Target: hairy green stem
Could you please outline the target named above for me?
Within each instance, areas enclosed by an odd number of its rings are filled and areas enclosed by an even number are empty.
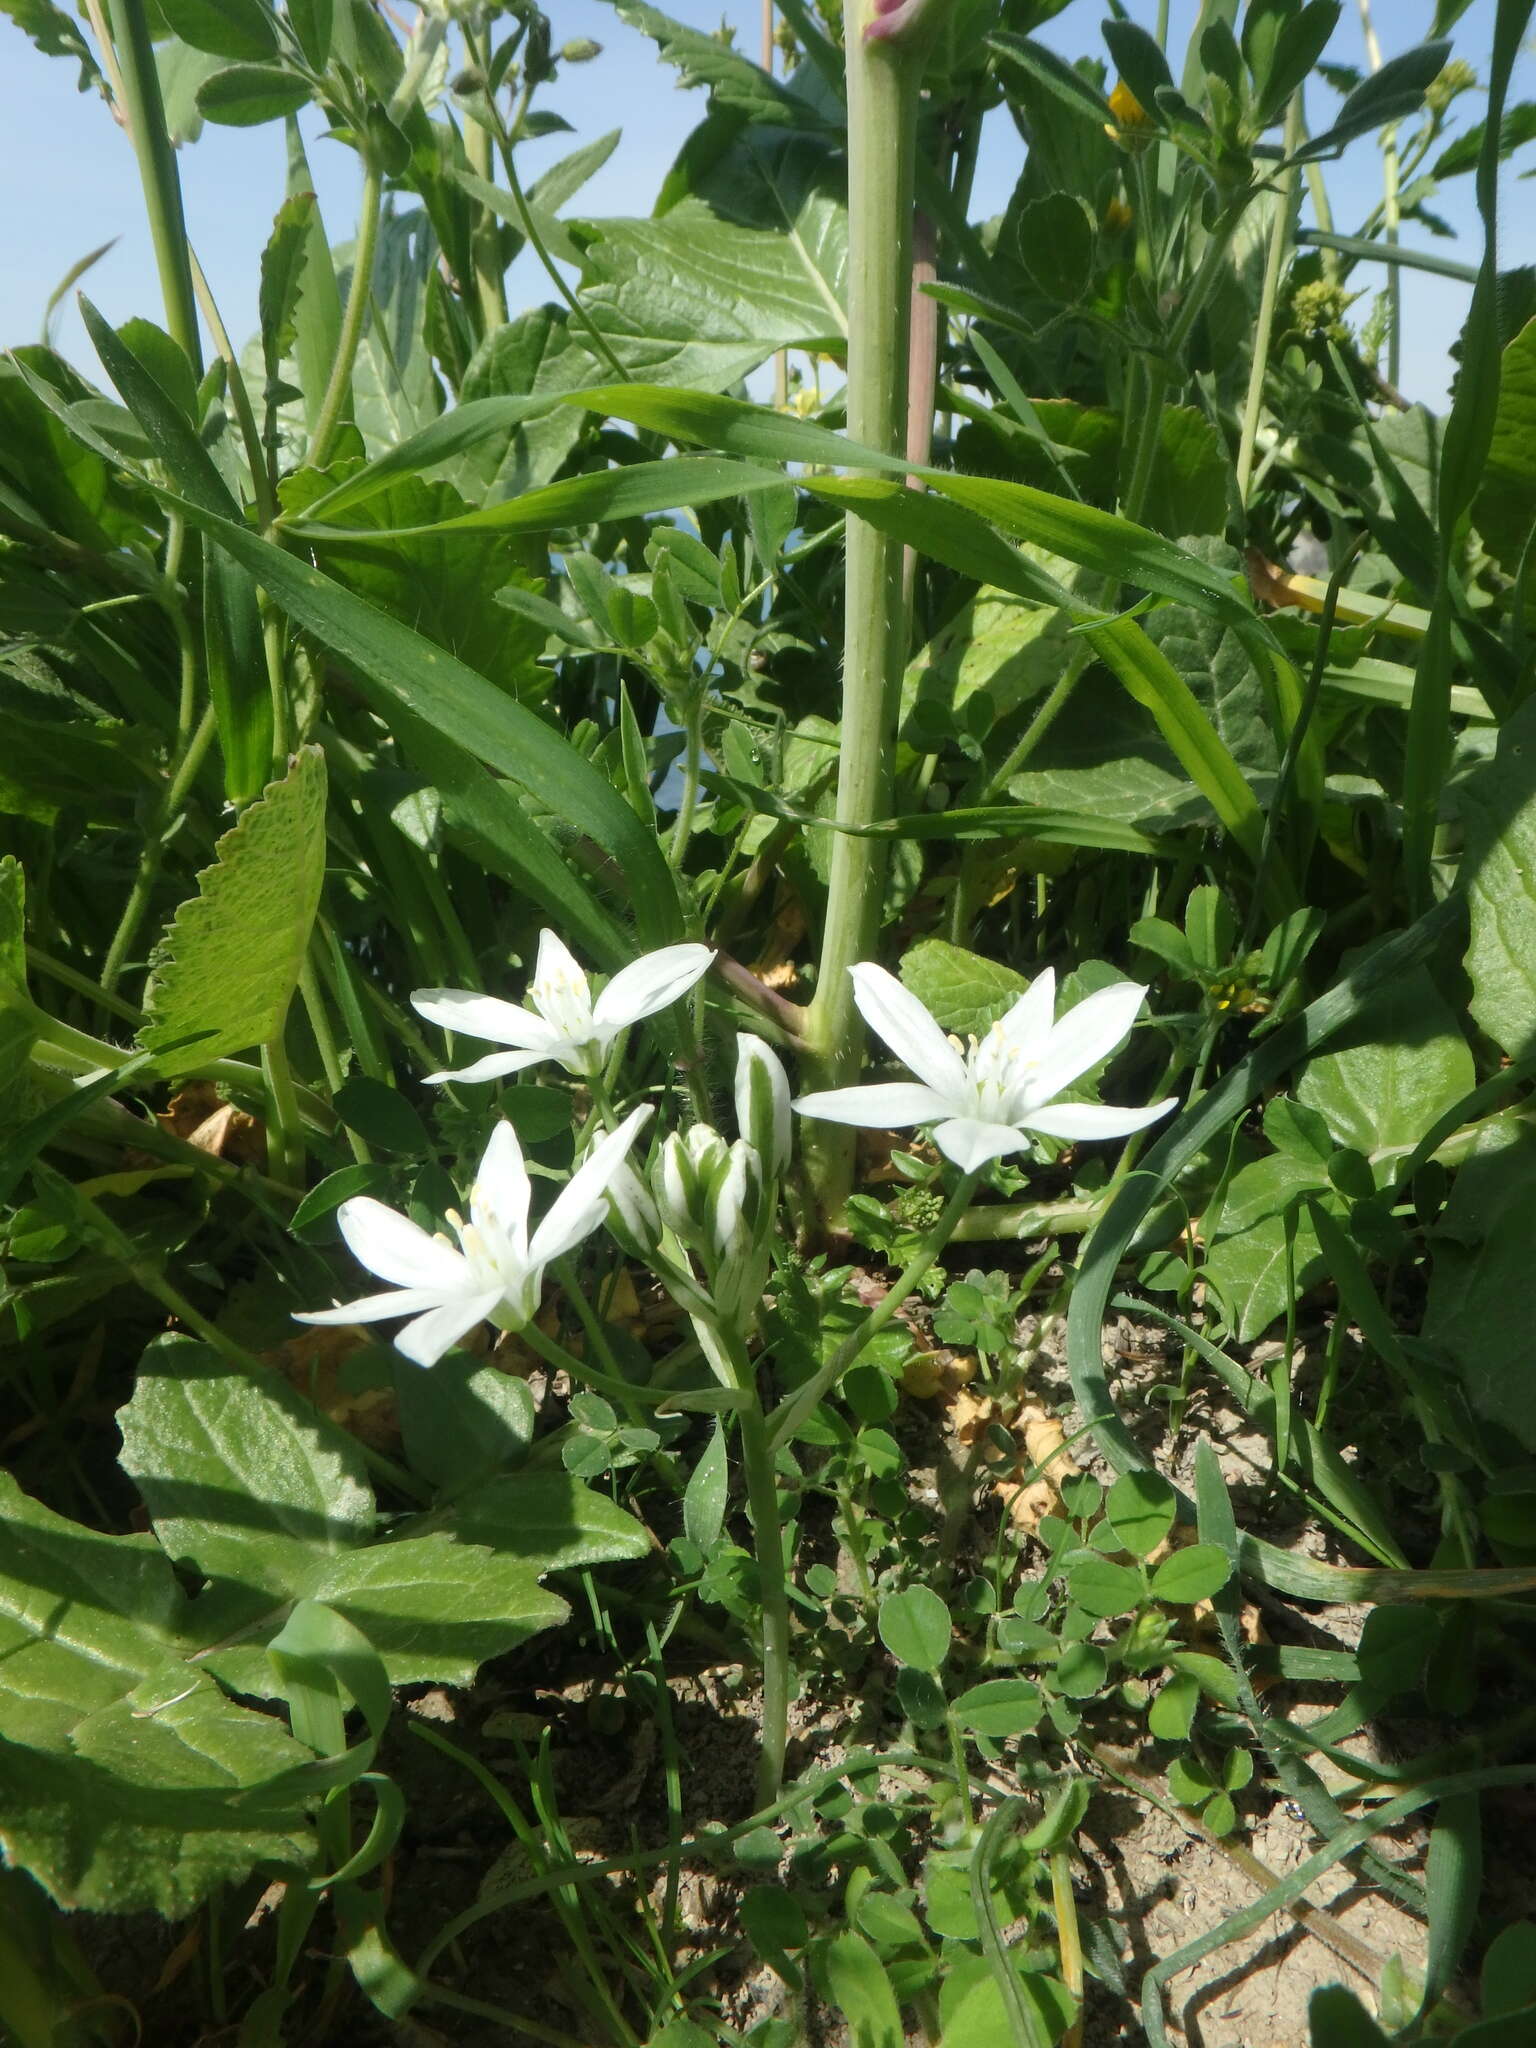
[[[179,819],[188,793],[217,730],[215,715],[211,704],[189,739],[176,766],[157,817],[143,845],[134,881],[102,968],[101,983],[104,996],[111,997],[146,914],[163,860],[166,841]]]
[[[186,353],[196,375],[202,375],[202,357],[179,176],[166,122],[145,0],[110,0],[113,45],[122,89],[122,110],[136,154],[165,309],[168,332]]]
[[[863,4],[847,18],[849,218],[847,426],[850,438],[888,454],[900,453],[906,441],[912,225],[919,56],[900,38],[870,44],[863,35]],[[835,815],[838,825],[865,827],[885,815],[908,633],[899,543],[855,516],[847,522],[842,746]],[[881,839],[841,831],[834,838],[816,992],[804,1025],[814,1087],[841,1087],[856,1077],[864,1047],[849,969],[874,953],[888,851]],[[804,1155],[822,1220],[836,1217],[852,1184],[854,1132],[828,1123],[806,1128]]]
[[[363,188],[350,283],[337,348],[310,445],[308,460],[310,468],[323,468],[330,457],[350,392],[352,373],[370,300],[382,201],[382,172],[370,153],[363,157]]]
[[[1276,178],[1276,207],[1268,246],[1236,467],[1236,494],[1239,502],[1246,512],[1281,275],[1292,238],[1298,175],[1296,167],[1289,163]],[[1299,146],[1302,121],[1302,96],[1300,90],[1292,97],[1287,113],[1283,145],[1288,159]]]
[[[289,1063],[285,1039],[285,1021],[261,1049],[261,1061],[268,1099],[269,1163],[275,1178],[296,1187],[302,1186],[304,1153],[301,1118]]]
[[[668,862],[675,873],[680,871],[692,832],[699,794],[702,759],[702,731],[705,706],[702,689],[692,689],[684,707],[683,731],[685,744],[682,787],[668,849]]]
[[[1383,197],[1381,211],[1387,245],[1392,246],[1399,244],[1401,223],[1398,127],[1394,121],[1382,134],[1383,170]],[[1401,273],[1398,265],[1389,263],[1386,289],[1388,302],[1388,381],[1395,388],[1399,383],[1401,350]],[[1373,22],[1369,0],[1359,0],[1359,11],[1366,52],[1372,75],[1382,68],[1383,55]]]
[[[507,323],[508,315],[501,251],[499,222],[488,209],[484,209],[471,234],[471,251],[482,338]],[[463,135],[465,149],[472,171],[487,184],[494,183],[494,150],[492,133],[473,116],[466,116]]]
[[[754,1531],[762,1613],[762,1684],[761,1745],[757,1786],[758,1803],[769,1804],[777,1797],[782,1782],[788,1737],[788,1716],[793,1687],[785,1549],[773,1455],[765,1418],[755,1403],[739,1415],[743,1470]]]

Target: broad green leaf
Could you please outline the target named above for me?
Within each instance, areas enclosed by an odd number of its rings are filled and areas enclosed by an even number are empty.
[[[1532,1214],[1536,1212],[1536,1135],[1523,1117],[1498,1118],[1483,1130],[1471,1155],[1460,1168],[1438,1230],[1423,1335],[1436,1354],[1446,1358],[1478,1414],[1530,1451],[1536,1451],[1536,1382],[1531,1371],[1529,1310]]]
[[[498,503],[551,483],[587,427],[578,408],[555,404],[556,399],[590,384],[601,369],[563,308],[539,306],[494,329],[471,358],[460,389],[460,403],[418,437],[418,442],[474,427],[474,441],[465,440],[452,476],[459,488],[482,504]],[[404,459],[411,441],[379,458],[385,464]],[[419,465],[443,458],[424,445]],[[359,476],[342,490],[357,489],[365,480]]]
[[[542,1470],[499,1475],[483,1481],[459,1495],[442,1518],[444,1526],[463,1542],[483,1546],[514,1559],[537,1563],[540,1570],[572,1570],[603,1562],[643,1559],[655,1546],[646,1527],[607,1496],[588,1487],[566,1472]]]
[[[182,1073],[273,1038],[281,1031],[304,957],[324,876],[326,785],[323,754],[313,745],[300,750],[282,781],[274,782],[217,844],[215,864],[199,873],[197,895],[181,905],[156,950],[146,1004],[150,1019],[139,1036],[144,1049],[164,1054],[165,1070]],[[171,1053],[172,1041],[206,1033],[198,1043]]]
[[[1085,1612],[1100,1619],[1131,1613],[1142,1601],[1146,1594],[1139,1572],[1104,1558],[1093,1557],[1073,1565],[1067,1575],[1069,1598]]]
[[[685,1536],[706,1554],[719,1538],[724,1524],[728,1487],[728,1469],[724,1426],[717,1424],[687,1483],[683,1498],[683,1523]]]
[[[161,1544],[172,1559],[211,1579],[231,1579],[284,1600],[312,1586],[321,1561],[371,1538],[375,1506],[359,1445],[294,1392],[275,1367],[259,1382],[191,1339],[165,1338],[151,1345],[143,1355],[130,1401],[117,1416],[123,1440],[121,1463],[139,1490]]]
[[[53,4],[53,0],[3,0],[0,9],[43,55],[72,58],[79,66],[77,91],[84,92],[102,77],[95,53],[76,21],[68,11]]]
[[[318,420],[330,373],[338,352],[342,312],[339,291],[329,243],[318,202],[309,209],[305,253],[295,317],[294,360],[295,380],[302,394],[303,423],[312,434]],[[314,192],[314,183],[296,118],[286,122],[288,198]],[[351,419],[350,390],[342,410],[342,419]]]
[[[438,1486],[459,1492],[485,1474],[521,1463],[533,1438],[536,1416],[533,1395],[524,1380],[457,1350],[426,1373],[395,1353],[390,1357],[407,1463]]]
[[[1403,977],[1388,995],[1378,999],[1332,1047],[1309,1063],[1296,1088],[1297,1101],[1323,1115],[1336,1142],[1366,1155],[1373,1162],[1391,1161],[1412,1151],[1429,1127],[1473,1088],[1476,1078],[1474,1061],[1461,1028],[1423,969]]]
[[[930,1589],[920,1584],[886,1596],[879,1605],[878,1628],[882,1642],[900,1664],[925,1672],[936,1672],[948,1657],[953,1624],[946,1604]]]
[[[720,36],[679,22],[643,0],[614,0],[614,12],[624,21],[654,40],[663,59],[678,69],[682,86],[706,85],[714,103],[746,115],[751,120],[785,127],[822,126],[821,118],[807,101],[785,87]]]
[[[814,1964],[829,2002],[846,2022],[850,2048],[902,2048],[905,2038],[896,1997],[884,1967],[872,1947],[857,1932],[844,1931],[813,1951]]]
[[[472,509],[450,484],[415,477],[395,479],[354,512],[357,538],[331,533],[313,538],[315,563],[339,584],[464,662],[510,696],[532,697],[542,692],[551,678],[536,663],[545,635],[514,620],[496,600],[497,589],[515,573],[504,538],[494,532],[440,531]],[[284,508],[302,518],[306,499],[325,491],[328,479],[315,471],[301,471],[280,486]],[[414,529],[383,547],[370,543],[370,529]]]
[[[1172,1485],[1154,1471],[1124,1473],[1111,1487],[1105,1502],[1105,1515],[1116,1540],[1128,1552],[1139,1558],[1147,1558],[1172,1528],[1176,1512],[1176,1497]]]
[[[575,224],[583,262],[582,303],[616,357],[633,376],[680,387],[718,392],[748,376],[777,349],[794,347],[832,353],[844,347],[847,321],[838,297],[842,263],[828,276],[830,228],[791,220],[791,232],[739,226],[700,201],[688,200],[656,220],[613,219]],[[833,206],[830,191],[813,202],[818,214]]]
[[[240,1880],[256,1861],[305,1862],[308,1846],[298,1791],[256,1810],[240,1807],[240,1791],[300,1766],[307,1756],[271,1718],[236,1706],[202,1673],[182,1661],[174,1632],[182,1601],[167,1559],[148,1538],[107,1536],[53,1514],[0,1474],[0,1510],[6,1530],[0,1585],[0,1841],[9,1861],[29,1870],[60,1905],[104,1911],[152,1910],[176,1919],[193,1910],[219,1885]]]
[[[911,659],[904,678],[902,701],[903,737],[924,752],[912,714],[919,707],[941,708],[954,723],[977,692],[984,690],[996,718],[1004,718],[1059,679],[1071,647],[1065,633],[1070,621],[1062,611],[1019,598],[1008,591],[983,588]]]
[[[197,90],[197,103],[203,115],[215,124],[240,127],[255,126],[299,112],[310,100],[310,86],[303,77],[279,64],[239,63],[211,74]]]
[[[380,229],[368,315],[352,368],[352,417],[370,456],[387,450],[431,422],[443,410],[442,392],[427,343],[424,320],[429,279],[441,257],[424,209],[413,209],[386,216]],[[343,271],[341,289],[350,289],[350,275]]]
[[[1175,1551],[1152,1571],[1151,1592],[1154,1599],[1185,1605],[1193,1605],[1214,1595],[1231,1578],[1232,1568],[1226,1553],[1215,1544],[1197,1544]]]
[[[1482,2005],[1487,2016],[1500,2016],[1517,2012],[1536,2004],[1536,1924],[1526,1920],[1507,1925],[1489,1945],[1481,1966]]]
[[[1001,1678],[983,1681],[960,1694],[953,1703],[954,1711],[962,1726],[998,1739],[1028,1733],[1039,1723],[1044,1711],[1044,1701],[1038,1686],[1026,1679]]]
[[[1054,1688],[1071,1700],[1092,1698],[1103,1686],[1108,1672],[1108,1663],[1104,1650],[1091,1642],[1077,1641],[1065,1645],[1054,1671]]]
[[[146,794],[148,765],[131,729],[115,720],[36,719],[3,709],[5,744],[0,757],[0,813],[52,826],[62,808],[93,821],[126,821],[134,801]]]
[[[208,1588],[185,1614],[184,1634],[206,1646],[202,1662],[239,1692],[270,1693],[262,1646],[299,1599],[323,1602],[360,1631],[382,1658],[391,1682],[469,1683],[480,1663],[565,1618],[565,1604],[538,1584],[560,1555],[557,1548],[530,1555],[485,1547],[429,1522],[391,1542],[371,1542],[375,1506],[358,1445],[291,1390],[276,1370],[260,1382],[201,1343],[172,1338],[149,1348],[133,1400],[123,1412],[124,1464],[140,1488],[162,1545],[208,1578]]]
[[[1312,1992],[1308,2007],[1308,2021],[1312,2048],[1390,2048],[1389,2040],[1354,1993],[1342,1985],[1331,1985]]]
[[[944,940],[927,938],[908,950],[900,963],[901,980],[934,1015],[944,1032],[981,1037],[1029,987],[1026,979],[1010,968]]]
[[[1241,1341],[1249,1342],[1285,1313],[1288,1299],[1285,1211],[1299,1203],[1293,1252],[1296,1287],[1302,1292],[1324,1276],[1325,1265],[1302,1198],[1326,1189],[1326,1178],[1320,1166],[1279,1152],[1242,1168],[1233,1178],[1222,1207],[1218,1229],[1207,1250],[1203,1271],[1222,1301],[1230,1323]]]
[[[297,324],[297,314],[308,256],[310,230],[316,206],[315,195],[306,192],[289,196],[279,208],[260,264],[259,321],[262,351],[269,385],[279,378],[282,361],[294,347]]]
[[[1148,1715],[1148,1731],[1158,1740],[1179,1742],[1187,1738],[1199,1700],[1199,1686],[1193,1675],[1186,1672],[1174,1672],[1152,1702]]]
[[[231,59],[257,61],[275,54],[279,43],[272,13],[260,0],[159,0],[160,10],[172,31],[193,48]]]
[[[1108,101],[1076,67],[1070,65],[1052,49],[1025,36],[999,31],[988,38],[988,47],[1011,64],[1020,66],[1030,78],[1041,85],[1074,113],[1098,129],[1113,123],[1114,115]]]
[[[1527,323],[1503,350],[1498,405],[1494,420],[1492,441],[1473,508],[1473,519],[1487,547],[1508,573],[1517,573],[1536,528],[1536,322]]]
[[[243,526],[212,517],[188,503],[187,515],[250,571],[279,605],[345,662],[374,707],[403,727],[407,759],[415,749],[420,765],[472,831],[494,841],[521,876],[521,884],[573,938],[590,945],[606,964],[620,965],[630,950],[586,887],[577,881],[510,794],[477,766],[482,763],[529,791],[570,826],[596,840],[614,859],[616,879],[630,891],[641,941],[655,946],[678,938],[681,922],[676,885],[657,844],[619,792],[560,735],[469,668]]]
[[[383,1660],[392,1683],[470,1684],[482,1662],[515,1648],[540,1631],[563,1622],[570,1611],[564,1601],[538,1584],[546,1562],[528,1563],[441,1534],[377,1543],[334,1556],[315,1576],[309,1596],[337,1610],[364,1634]]]

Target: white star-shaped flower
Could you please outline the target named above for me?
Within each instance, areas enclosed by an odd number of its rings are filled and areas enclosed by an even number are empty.
[[[554,1059],[572,1074],[591,1079],[600,1073],[613,1042],[631,1025],[667,1007],[699,981],[714,957],[711,947],[685,942],[644,955],[616,973],[594,1000],[587,975],[555,933],[541,931],[534,978],[528,988],[528,1007],[465,990],[423,989],[412,992],[411,1004],[427,1020],[457,1034],[501,1043],[515,1050],[487,1055],[466,1068],[427,1076],[430,1081],[484,1082],[502,1077]]]
[[[874,1129],[932,1124],[934,1143],[965,1172],[1028,1146],[1034,1133],[1071,1141],[1123,1137],[1152,1123],[1176,1105],[1173,1097],[1143,1109],[1055,1101],[1062,1091],[1108,1056],[1126,1037],[1148,991],[1140,985],[1124,981],[1095,992],[1054,1021],[1055,975],[1047,968],[987,1034],[964,1050],[946,1036],[925,1006],[891,974],[874,964],[852,966],[858,1007],[869,1025],[919,1079],[817,1092],[800,1098],[794,1106],[805,1115]]]
[[[402,1354],[421,1366],[432,1366],[469,1331],[486,1319],[511,1332],[527,1326],[539,1308],[546,1265],[569,1252],[606,1218],[608,1193],[650,1108],[644,1105],[595,1146],[529,1235],[530,1184],[516,1132],[508,1122],[498,1122],[484,1153],[469,1198],[469,1221],[449,1212],[458,1247],[372,1197],[359,1197],[343,1203],[337,1213],[342,1236],[358,1262],[391,1284],[389,1291],[295,1317],[310,1324],[343,1325],[412,1317],[393,1341]]]

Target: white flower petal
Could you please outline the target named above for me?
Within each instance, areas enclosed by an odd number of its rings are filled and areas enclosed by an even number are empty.
[[[1028,1143],[1022,1132],[1016,1128],[979,1119],[962,1117],[949,1120],[936,1126],[932,1134],[934,1142],[945,1155],[965,1172],[975,1171],[991,1160],[1021,1149]]]
[[[558,1042],[558,1035],[545,1019],[528,1010],[501,999],[462,990],[427,988],[413,991],[409,1000],[418,1013],[430,1022],[454,1033],[545,1054]]]
[[[403,1287],[426,1288],[441,1296],[461,1289],[465,1267],[460,1254],[409,1219],[372,1197],[362,1196],[343,1202],[337,1213],[342,1236],[358,1262],[380,1277]]]
[[[547,1051],[525,1050],[486,1055],[463,1070],[446,1070],[423,1077],[430,1084],[453,1082],[478,1083],[499,1079],[545,1061],[554,1055]]]
[[[813,1092],[797,1099],[793,1106],[802,1115],[876,1130],[924,1123],[950,1115],[953,1105],[935,1091],[918,1083],[895,1082]]]
[[[413,1314],[439,1305],[443,1296],[437,1291],[430,1289],[392,1289],[386,1292],[365,1297],[327,1309],[310,1312],[296,1312],[293,1319],[307,1324],[337,1326],[378,1321]]]
[[[1071,1008],[1056,1024],[1029,1085],[1029,1098],[1035,1103],[1047,1102],[1080,1076],[1107,1058],[1127,1036],[1148,993],[1143,985],[1122,981],[1098,991]]]
[[[534,980],[536,984],[559,983],[567,985],[575,994],[588,995],[590,986],[587,975],[563,941],[554,931],[547,928],[541,931],[536,958]]]
[[[1098,1104],[1056,1103],[1028,1113],[1021,1121],[1022,1126],[1049,1136],[1071,1141],[1086,1141],[1123,1137],[1145,1128],[1165,1115],[1176,1106],[1176,1098],[1169,1098],[1143,1109]]]
[[[851,968],[859,1011],[890,1049],[921,1080],[955,1106],[964,1100],[967,1080],[963,1058],[949,1042],[926,1007],[892,975],[873,963],[859,963]]]
[[[393,1338],[395,1348],[414,1363],[426,1367],[433,1365],[466,1334],[490,1315],[501,1297],[495,1292],[460,1297],[441,1304],[408,1324]]]
[[[616,1131],[601,1139],[572,1176],[534,1232],[529,1247],[530,1263],[541,1266],[566,1254],[605,1218],[608,1190],[642,1126],[652,1114],[651,1105],[643,1105],[631,1113]]]
[[[1053,968],[1046,967],[1036,975],[1027,989],[1002,1017],[997,1028],[1003,1037],[1017,1048],[1020,1061],[1038,1059],[1045,1050],[1051,1034],[1056,992],[1056,978]]]
[[[714,959],[713,948],[685,942],[651,952],[621,969],[600,993],[593,1008],[594,1022],[601,1037],[609,1040],[628,1025],[659,1012],[691,988],[702,977]]]
[[[503,1119],[495,1126],[480,1163],[470,1198],[472,1218],[484,1235],[505,1239],[513,1257],[521,1262],[526,1254],[531,1187],[519,1140],[512,1125]]]

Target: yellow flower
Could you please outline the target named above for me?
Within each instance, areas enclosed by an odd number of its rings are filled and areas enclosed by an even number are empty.
[[[1151,121],[1145,109],[1123,81],[1116,84],[1109,97],[1109,104],[1119,129],[1123,131],[1133,131],[1151,126]]]

